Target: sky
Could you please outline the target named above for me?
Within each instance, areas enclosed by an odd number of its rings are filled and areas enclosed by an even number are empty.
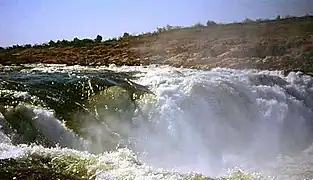
[[[81,38],[94,38],[99,34],[105,39],[122,35],[125,31],[132,34],[153,31],[158,27],[163,27],[167,25],[189,26],[199,22],[204,23],[208,20],[225,23],[244,20],[246,18],[254,19],[261,18],[274,18],[278,15],[290,15],[299,16],[307,14],[313,14],[313,0],[0,0],[0,47],[8,46],[16,44],[31,44],[48,42],[50,40],[60,40],[64,39],[71,40],[76,37]]]

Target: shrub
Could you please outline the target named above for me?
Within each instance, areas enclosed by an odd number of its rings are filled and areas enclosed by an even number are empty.
[[[103,39],[102,36],[99,35],[98,34],[94,40],[96,43],[101,43],[102,39]]]
[[[117,43],[118,42],[117,38],[114,38],[110,39],[106,39],[108,40],[104,41],[104,44],[109,45],[113,45]]]
[[[93,44],[94,42],[94,40],[86,38],[79,41],[81,42],[81,43],[85,45],[88,44]],[[99,41],[99,38],[97,42],[100,42],[102,41]],[[101,38],[102,40],[102,37]]]
[[[0,47],[0,53],[5,52],[5,48],[4,47]]]
[[[162,27],[163,28],[157,28],[157,32],[160,33],[166,31],[166,28]]]
[[[216,22],[209,20],[208,20],[206,24],[208,26],[216,25]]]
[[[55,46],[57,44],[52,40],[51,40],[47,43],[51,46]]]
[[[25,43],[24,48],[31,48],[33,46],[30,44],[26,44]]]
[[[123,38],[127,38],[130,37],[130,34],[126,32],[123,34]]]

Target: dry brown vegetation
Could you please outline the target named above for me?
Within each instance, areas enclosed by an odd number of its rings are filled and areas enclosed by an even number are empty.
[[[313,16],[305,16],[303,17],[290,17],[286,19],[282,19],[259,21],[245,21],[242,23],[220,24],[208,23],[208,26],[196,26],[184,28],[177,27],[164,29],[160,28],[157,32],[143,34],[138,36],[128,36],[120,38],[115,41],[107,41],[94,43],[78,44],[69,43],[65,45],[45,45],[29,47],[5,49],[0,50],[0,64],[43,63],[57,63],[91,65],[107,65],[113,63],[117,65],[164,64],[169,64],[175,66],[180,66],[198,68],[227,67],[236,68],[282,69],[287,70],[301,70],[307,72],[313,72]]]

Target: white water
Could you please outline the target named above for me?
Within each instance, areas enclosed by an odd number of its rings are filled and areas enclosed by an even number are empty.
[[[45,110],[41,108],[34,108],[33,111],[35,115],[34,119],[36,124],[35,124],[38,129],[40,129],[44,136],[50,140],[55,142],[62,146],[67,147],[69,147],[77,149],[85,150],[88,145],[88,142],[84,140],[77,135],[71,130],[66,127],[64,123],[61,122],[61,121],[54,117],[54,113],[51,111]]]
[[[311,156],[312,133],[313,107],[313,78],[291,72],[286,78],[279,72],[265,71],[221,69],[219,68],[208,71],[193,70],[168,67],[110,67],[110,69],[118,71],[139,71],[137,83],[148,86],[156,94],[156,99],[150,98],[143,99],[140,103],[142,114],[133,120],[140,126],[131,135],[136,142],[133,150],[139,153],[139,159],[143,162],[158,168],[173,169],[184,172],[197,171],[209,176],[218,176],[227,174],[227,169],[241,168],[247,171],[259,172],[275,176],[282,179],[296,179],[313,178],[312,169],[313,160]],[[44,67],[35,67],[37,71],[53,72],[58,71],[65,71],[88,70],[88,68],[76,66],[72,67]],[[46,119],[37,122],[45,129],[50,122],[45,125],[45,121],[54,121],[50,114],[43,114],[43,112],[36,112]],[[110,176],[118,175],[117,172],[130,173],[129,178],[133,172],[127,170],[120,166],[115,174],[112,171]],[[19,147],[4,148],[8,155],[18,151]],[[99,177],[108,177],[106,173],[99,173]],[[288,152],[288,157],[280,154]],[[142,179],[148,174],[142,173]],[[105,69],[101,66],[98,70]],[[60,124],[56,123],[59,130]],[[136,169],[140,167],[131,166]]]
[[[312,143],[313,97],[313,79],[308,76],[298,76],[301,74],[291,73],[285,78],[280,72],[263,71],[263,72],[226,69],[214,69],[210,71],[204,71],[170,68],[148,68],[137,82],[143,85],[148,85],[157,97],[157,104],[153,107],[147,107],[143,112],[149,112],[149,120],[155,124],[151,128],[151,123],[142,126],[141,130],[136,132],[138,142],[136,147],[138,152],[144,152],[141,160],[157,167],[180,170],[184,172],[192,170],[211,176],[221,175],[225,173],[226,169],[239,167],[254,171],[271,171],[267,169],[277,162],[277,157],[284,152],[293,155],[298,155],[310,147]]]

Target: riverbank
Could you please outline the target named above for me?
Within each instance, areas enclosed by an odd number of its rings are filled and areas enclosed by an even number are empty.
[[[283,19],[250,21],[245,21],[241,23],[221,24],[212,23],[205,26],[200,24],[190,27],[174,27],[160,28],[157,32],[143,34],[136,36],[132,36],[125,32],[123,37],[102,41],[102,38],[93,40],[84,39],[84,40],[75,39],[72,41],[65,40],[56,42],[51,41],[48,43],[40,45],[32,45],[16,46],[0,49],[0,64],[5,65],[13,64],[42,63],[50,63],[74,65],[74,64],[95,66],[96,65],[103,65],[116,64],[117,66],[126,65],[168,64],[174,66],[179,66],[195,68],[212,68],[216,67],[245,68],[253,68],[275,70],[300,70],[306,72],[313,72],[313,16],[306,16],[302,17],[292,17]]]

